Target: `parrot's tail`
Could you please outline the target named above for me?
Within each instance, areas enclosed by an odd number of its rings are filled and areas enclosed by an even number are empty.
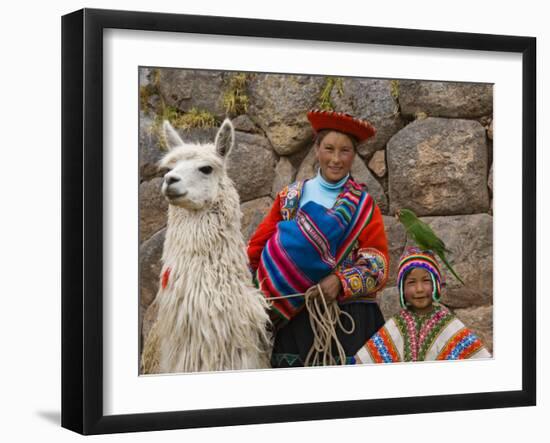
[[[457,280],[464,286],[465,286],[465,283],[463,281],[454,270],[450,264],[444,256],[440,256],[440,257],[450,271]]]

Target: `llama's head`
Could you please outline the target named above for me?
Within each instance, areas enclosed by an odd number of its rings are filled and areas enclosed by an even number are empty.
[[[168,121],[164,121],[164,131],[169,151],[162,159],[159,164],[159,169],[165,173],[161,191],[170,204],[192,210],[200,210],[210,205],[217,199],[221,182],[225,174],[224,166],[225,160],[234,143],[234,128],[230,120],[226,119],[222,124],[216,135],[214,144],[188,144],[184,142]]]

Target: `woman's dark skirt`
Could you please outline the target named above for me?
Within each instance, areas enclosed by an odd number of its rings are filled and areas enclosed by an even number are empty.
[[[313,335],[307,310],[303,308],[298,315],[277,331],[275,339],[271,363],[274,368],[293,367],[303,366],[313,342]],[[350,314],[355,322],[355,331],[351,334],[346,334],[337,327],[337,336],[346,354],[347,363],[351,363],[355,354],[385,323],[383,316],[377,303],[359,302],[353,302],[340,305],[340,309]],[[349,318],[341,316],[343,324],[346,329],[350,329]]]

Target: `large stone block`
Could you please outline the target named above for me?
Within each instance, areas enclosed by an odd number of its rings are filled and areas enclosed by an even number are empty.
[[[386,154],[389,172],[389,189],[390,211],[393,215],[398,208],[409,208],[419,215],[465,214],[488,212],[490,206],[487,183],[488,161],[486,136],[484,128],[476,121],[454,119],[429,118],[409,124],[395,135],[388,143]]]
[[[399,101],[402,114],[408,117],[413,117],[420,112],[432,117],[473,118],[481,117],[492,114],[493,106],[493,86],[489,84],[420,81],[408,80],[400,80],[399,85]]]
[[[141,244],[139,250],[140,282],[140,305],[144,310],[150,305],[155,298],[158,291],[161,268],[161,260],[166,230],[167,229],[163,229],[154,235],[148,240]]]
[[[258,74],[251,79],[248,88],[250,104],[248,113],[255,122],[263,129],[275,151],[280,155],[291,155],[304,148],[307,143],[311,142],[312,130],[306,116],[308,110],[316,107],[324,82],[324,77],[270,74]]]
[[[376,135],[358,146],[358,151],[360,155],[368,159],[378,150],[384,148],[389,139],[404,126],[404,122],[399,112],[398,104],[392,93],[393,86],[392,80],[345,78],[342,81],[342,93],[337,88],[333,88],[331,98],[336,111],[348,113],[356,117],[368,120],[376,129]]]
[[[274,200],[270,197],[263,197],[258,199],[246,202],[241,205],[242,218],[241,225],[241,231],[246,243],[248,241],[258,226],[265,217],[271,208]]]
[[[275,169],[277,158],[272,150],[268,140],[264,137],[260,135],[236,132],[236,143],[227,160],[227,172],[229,176],[235,184],[242,202],[270,195],[275,175]]]
[[[159,230],[166,226],[167,216],[168,204],[161,192],[161,188],[163,179],[158,177],[141,183],[139,191],[140,225],[140,243],[146,240]]]
[[[385,150],[381,150],[375,152],[372,157],[368,164],[369,169],[378,177],[384,177],[387,171],[385,157]]]
[[[271,195],[274,199],[278,193],[286,186],[290,184],[294,181],[297,171],[290,160],[286,157],[281,157],[278,162],[275,169],[275,176],[272,189]]]
[[[219,71],[208,71],[177,69],[160,69],[159,89],[166,105],[179,109],[181,111],[186,112],[194,108],[201,110],[206,110],[210,112],[220,120],[225,116],[225,109],[223,104],[224,84],[223,74]]]

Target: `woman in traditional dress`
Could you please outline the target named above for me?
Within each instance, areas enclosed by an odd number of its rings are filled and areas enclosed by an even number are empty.
[[[304,296],[295,296],[308,292],[308,296],[323,297],[327,304],[336,303],[340,309],[352,318],[353,322],[342,317],[343,329],[353,329],[349,334],[338,328],[337,337],[345,353],[346,361],[337,360],[338,364],[350,363],[358,349],[385,323],[375,295],[385,284],[388,273],[388,249],[382,216],[378,206],[364,185],[355,181],[350,173],[356,154],[356,145],[375,135],[375,130],[371,124],[343,113],[313,110],[307,115],[314,132],[314,147],[319,166],[318,175],[308,180],[296,181],[279,192],[270,211],[251,238],[248,245],[248,254],[251,269],[259,286],[267,298],[271,300],[275,337],[272,363],[273,367],[305,366],[314,339],[308,310],[304,308]]]
[[[400,259],[397,284],[400,296],[400,302],[403,309],[389,320],[372,338],[368,340],[355,356],[355,363],[387,363],[407,361],[442,360],[450,360],[476,358],[490,358],[491,356],[477,335],[463,324],[449,309],[439,303],[441,288],[441,273],[437,260],[432,252],[409,246]]]

